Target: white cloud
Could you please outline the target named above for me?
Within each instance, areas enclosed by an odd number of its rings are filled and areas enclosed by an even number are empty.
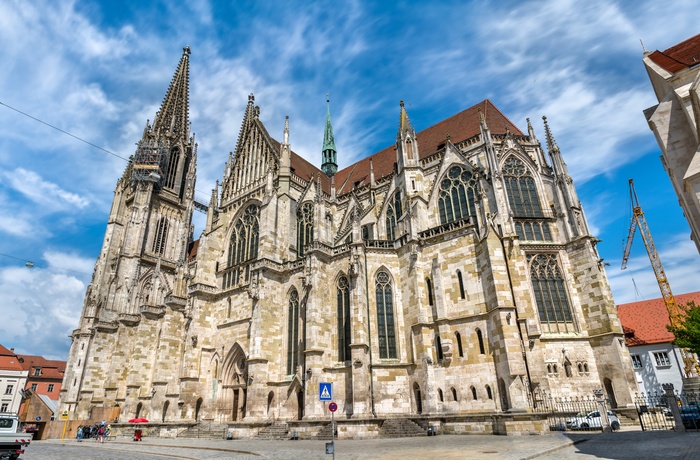
[[[64,190],[54,183],[43,180],[37,173],[20,168],[13,171],[3,174],[3,182],[35,202],[54,212],[70,207],[84,208],[89,205],[89,201],[81,196]]]

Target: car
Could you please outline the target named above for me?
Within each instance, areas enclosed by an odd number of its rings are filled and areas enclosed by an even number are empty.
[[[566,425],[567,429],[578,429],[601,428],[602,425],[600,413],[599,411],[593,411],[586,414],[579,414],[574,417],[567,420]],[[612,411],[607,411],[608,419],[611,427],[614,432],[620,429],[620,422],[617,416]]]
[[[679,409],[682,421],[685,428],[690,429],[700,429],[700,409],[696,406],[680,406]]]

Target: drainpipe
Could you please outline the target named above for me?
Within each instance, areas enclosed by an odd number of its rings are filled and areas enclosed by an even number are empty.
[[[373,417],[376,417],[373,387],[373,358],[372,351],[371,330],[370,311],[369,290],[368,275],[367,252],[365,246],[364,251],[365,273],[366,295],[367,316],[367,320],[369,355],[370,386],[371,409]]]

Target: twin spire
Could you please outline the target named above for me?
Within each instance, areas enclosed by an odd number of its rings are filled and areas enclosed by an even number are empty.
[[[189,139],[189,61],[190,49],[188,45],[183,50],[183,54],[163,101],[160,109],[155,118],[151,131],[155,133],[173,136],[183,136]]]

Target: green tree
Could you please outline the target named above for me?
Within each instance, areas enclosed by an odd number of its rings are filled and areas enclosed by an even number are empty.
[[[682,313],[679,325],[675,327],[668,325],[667,329],[675,335],[675,340],[672,342],[679,347],[688,349],[694,353],[700,354],[700,306],[696,305],[693,301],[689,301],[686,305],[678,305]]]

